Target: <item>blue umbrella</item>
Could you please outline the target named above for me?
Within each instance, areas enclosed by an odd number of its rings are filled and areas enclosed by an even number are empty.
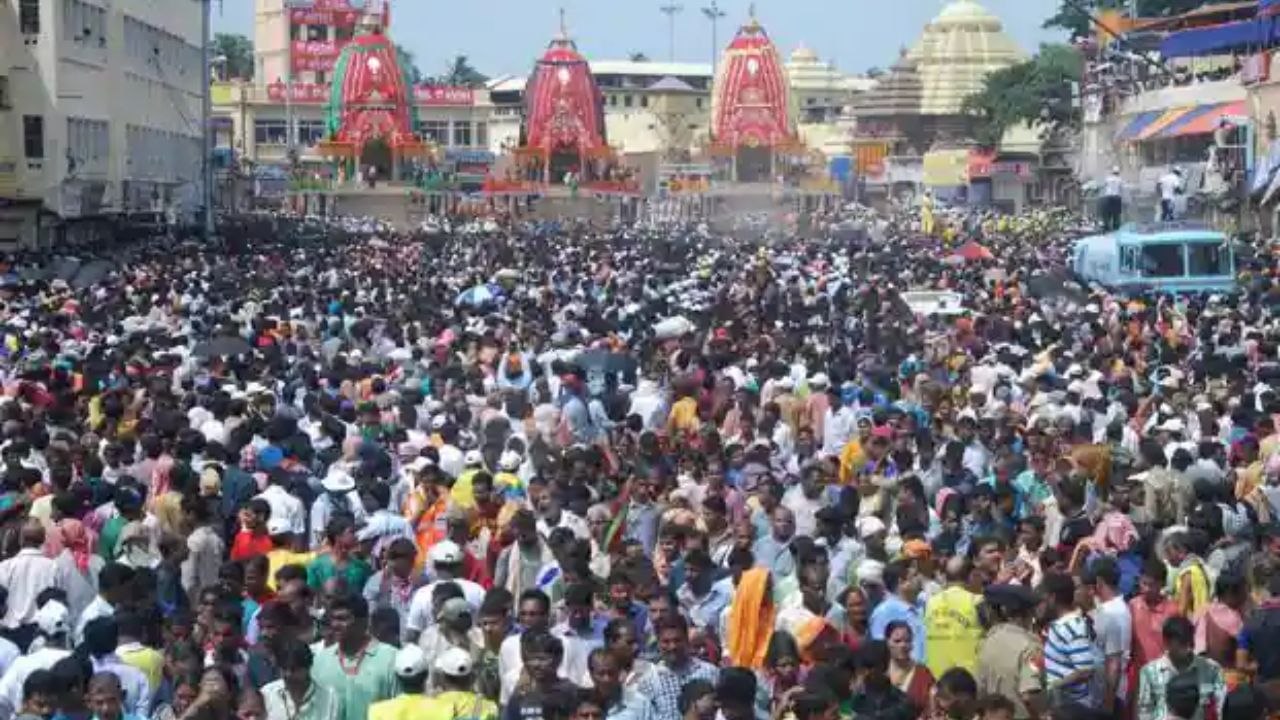
[[[480,307],[496,303],[505,296],[503,289],[498,285],[490,283],[484,283],[473,287],[460,293],[455,300],[455,305],[462,306]]]

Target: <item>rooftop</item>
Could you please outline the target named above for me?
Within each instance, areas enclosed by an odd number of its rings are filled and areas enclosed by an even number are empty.
[[[668,76],[681,77],[679,76],[711,77],[712,69],[710,64],[669,62],[618,60],[591,60],[590,64],[593,75],[635,75]]]

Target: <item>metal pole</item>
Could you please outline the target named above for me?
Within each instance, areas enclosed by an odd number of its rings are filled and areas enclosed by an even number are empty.
[[[203,0],[201,5],[202,19],[202,70],[201,79],[203,84],[201,133],[203,196],[203,233],[206,241],[211,241],[216,232],[213,199],[213,166],[211,159],[213,147],[211,121],[212,109],[211,56],[211,22],[212,0]]]
[[[668,17],[669,31],[669,60],[674,62],[675,58],[676,32],[676,23],[675,16],[684,10],[683,5],[676,3],[670,3],[659,7],[659,11]]]
[[[725,17],[727,13],[719,8],[717,0],[712,0],[710,5],[702,8],[703,15],[711,21],[712,39],[712,76],[714,79],[718,58],[718,22],[721,18]]]
[[[289,165],[290,172],[292,171],[295,133],[294,113],[292,95],[294,80],[292,48],[291,19],[289,8],[289,0],[281,0],[282,25],[284,29],[286,64],[286,90],[285,94],[286,116],[286,161]]]

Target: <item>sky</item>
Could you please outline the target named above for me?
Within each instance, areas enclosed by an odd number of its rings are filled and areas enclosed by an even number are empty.
[[[425,75],[441,74],[453,56],[464,54],[485,75],[526,74],[558,28],[558,9],[564,7],[570,34],[587,58],[624,59],[634,52],[642,52],[655,61],[669,59],[669,24],[658,8],[671,0],[393,0],[392,38],[411,50]],[[947,3],[943,0],[755,0],[758,18],[784,54],[803,44],[847,73],[862,72],[873,66],[888,67],[896,58],[900,47],[912,43],[926,23]],[[1027,51],[1033,51],[1042,43],[1064,39],[1060,34],[1040,29],[1044,19],[1053,13],[1058,0],[981,0],[986,7],[1003,19],[1006,31]],[[711,24],[699,10],[711,0],[673,0],[685,8],[676,17],[676,61],[711,62]],[[222,10],[214,13],[215,31],[252,34],[253,0],[222,0]],[[724,45],[746,18],[751,0],[716,0],[727,15],[719,24],[719,44]]]

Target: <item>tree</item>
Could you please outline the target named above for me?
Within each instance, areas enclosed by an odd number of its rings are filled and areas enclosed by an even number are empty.
[[[649,62],[650,58],[642,51],[632,51],[629,56],[632,62]]]
[[[865,77],[872,79],[880,78],[886,74],[885,70],[878,66],[872,66],[865,71]]]
[[[395,46],[397,57],[397,61],[402,71],[409,80],[412,85],[418,85],[424,82],[423,74],[417,64],[413,53],[398,42]]]
[[[1083,59],[1078,51],[1070,45],[1053,44],[1042,46],[1038,54],[1030,60],[993,72],[986,77],[982,91],[965,99],[964,111],[976,119],[976,139],[982,146],[991,147],[998,145],[1008,129],[1021,123],[1071,123],[1073,115],[1073,87],[1082,77]]]
[[[1093,34],[1096,29],[1089,16],[1097,17],[1098,13],[1113,9],[1126,10],[1129,6],[1128,0],[1059,0],[1059,7],[1056,13],[1045,21],[1043,26],[1048,29],[1065,29],[1073,40]],[[1224,3],[1232,0],[1138,0],[1138,10],[1140,17],[1160,17],[1181,14],[1200,6]]]
[[[226,77],[245,80],[253,79],[254,72],[254,47],[251,41],[244,35],[227,33],[217,33],[213,40],[213,49],[215,57],[225,58],[224,66]]]
[[[456,87],[467,87],[474,88],[481,87],[490,79],[470,65],[467,55],[458,55],[448,66],[444,75],[440,78],[441,84]]]

